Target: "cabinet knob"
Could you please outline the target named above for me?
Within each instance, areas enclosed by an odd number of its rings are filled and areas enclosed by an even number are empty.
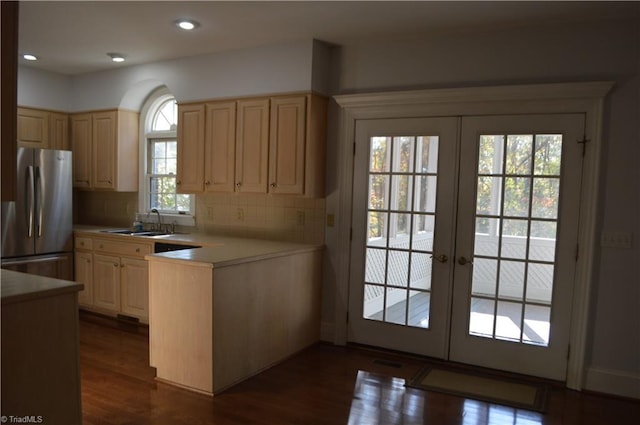
[[[99,247],[101,249],[103,249],[103,244],[100,244]]]
[[[113,263],[114,268],[115,267],[119,267],[120,265],[117,263]]]
[[[207,180],[206,182],[205,180],[205,185],[207,185],[207,186],[211,184],[211,182]]]
[[[111,185],[112,183],[112,181],[110,180],[108,180],[108,184]]]
[[[274,188],[278,185],[274,182],[273,182],[269,185],[273,188]]]
[[[238,187],[239,187],[243,184],[241,182],[237,182],[236,185]]]
[[[176,185],[181,185],[181,181],[179,180],[177,180],[176,183]]]
[[[140,248],[136,248],[136,252],[139,253],[140,252]]]

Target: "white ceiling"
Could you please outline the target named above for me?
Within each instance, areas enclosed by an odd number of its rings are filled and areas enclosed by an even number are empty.
[[[589,22],[602,19],[623,19],[640,17],[640,2],[581,1],[561,2],[552,1],[532,2],[474,1],[470,2],[438,1],[253,1],[132,1],[124,2],[102,1],[20,1],[19,51],[33,53],[41,58],[34,63],[20,59],[21,64],[72,75],[144,63],[289,41],[317,39],[338,45],[361,38],[390,37],[448,32],[485,30],[495,28],[570,22]],[[200,28],[190,33],[180,32],[173,23],[177,18],[191,18],[200,22]],[[122,53],[128,60],[123,64],[113,64],[107,56],[108,52]]]

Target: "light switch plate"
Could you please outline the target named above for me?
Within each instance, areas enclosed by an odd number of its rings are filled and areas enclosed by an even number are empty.
[[[601,247],[626,248],[632,248],[633,242],[633,234],[630,232],[602,232],[601,237]]]

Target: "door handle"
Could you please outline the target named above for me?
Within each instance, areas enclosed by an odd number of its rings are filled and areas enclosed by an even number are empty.
[[[473,261],[470,260],[463,256],[460,256],[458,260],[458,264],[463,265],[468,265],[466,264],[473,265]]]
[[[42,185],[43,185],[42,179],[40,173],[40,168],[36,166],[35,171],[35,175],[37,195],[36,203],[38,219],[38,237],[42,237],[43,215],[43,189]]]
[[[437,256],[431,255],[431,258],[435,258],[438,262],[445,263],[448,261],[448,256],[443,254]]]
[[[33,167],[28,165],[27,170],[27,179],[25,187],[25,195],[28,201],[27,220],[27,226],[28,238],[31,238],[33,236],[34,214],[35,195],[34,192],[34,180]]]

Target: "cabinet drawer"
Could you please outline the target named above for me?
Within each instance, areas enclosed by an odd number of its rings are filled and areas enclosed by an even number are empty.
[[[102,239],[95,239],[93,244],[94,252],[105,252],[130,257],[143,257],[152,252],[152,247],[150,244],[131,242],[125,242]]]
[[[85,237],[76,237],[75,240],[75,249],[90,250],[94,249],[93,248],[92,244],[93,240],[91,238]]]

